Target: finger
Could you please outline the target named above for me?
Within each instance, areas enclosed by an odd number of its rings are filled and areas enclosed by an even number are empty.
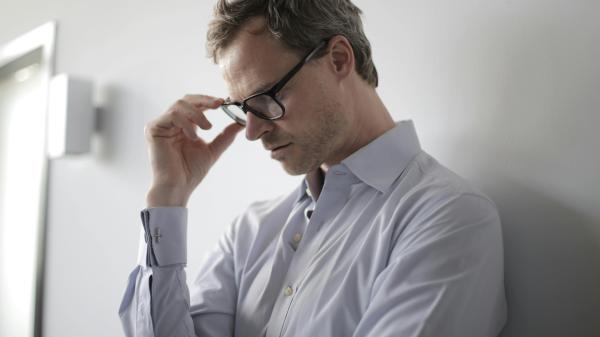
[[[151,135],[158,135],[158,133],[166,133],[166,130],[172,129],[181,130],[188,138],[193,139],[198,139],[196,132],[196,124],[195,124],[183,114],[181,106],[175,106],[164,114],[160,116],[156,123],[155,122],[155,127],[150,130],[156,133]]]
[[[197,139],[196,126],[197,125],[204,129],[210,129],[212,125],[205,116],[203,112],[207,108],[217,107],[223,103],[222,99],[212,97],[203,95],[186,95],[184,98],[179,100],[170,107],[168,111],[147,125],[145,133],[150,136],[173,137],[181,128],[185,135],[192,139]]]
[[[179,100],[164,114],[157,119],[155,123],[156,127],[162,129],[169,129],[174,127],[183,129],[185,134],[192,139],[196,139],[196,125],[199,125],[205,129],[209,129],[211,125],[201,112],[196,111],[190,104],[182,100]],[[164,131],[160,133],[166,133]]]
[[[187,101],[194,106],[199,108],[210,109],[214,109],[220,106],[224,101],[224,99],[206,95],[197,95],[189,94],[184,96],[183,100]]]
[[[198,139],[196,132],[196,128],[193,124],[189,123],[188,124],[193,126],[185,126],[181,123],[177,122],[173,122],[168,128],[154,124],[148,124],[145,128],[144,132],[147,139],[149,140],[156,137],[167,138],[175,137],[178,133],[182,132],[189,138],[194,140]]]
[[[212,142],[208,145],[210,149],[214,154],[215,158],[219,158],[224,151],[231,145],[236,135],[245,127],[236,123],[232,123],[226,127],[223,131],[214,138]]]
[[[197,135],[196,130],[197,126],[184,116],[180,114],[174,114],[172,120],[172,125],[181,129],[184,134],[189,138],[193,140],[197,140],[199,138]]]
[[[207,130],[212,127],[212,123],[210,123],[204,114],[203,110],[200,109],[194,106],[190,103],[184,100],[177,101],[177,109],[186,117],[202,128]]]

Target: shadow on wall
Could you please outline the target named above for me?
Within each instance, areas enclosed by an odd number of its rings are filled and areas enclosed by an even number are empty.
[[[583,6],[563,6],[559,9],[549,6],[541,9],[555,15],[511,16],[514,24],[509,27],[503,24],[482,31],[481,36],[471,42],[474,50],[459,51],[466,61],[459,70],[469,75],[470,64],[485,71],[473,71],[466,88],[473,93],[472,118],[478,122],[447,149],[456,149],[451,158],[456,165],[473,174],[464,174],[481,187],[497,204],[503,224],[505,255],[505,280],[509,310],[508,322],[500,337],[600,337],[600,225],[599,180],[600,164],[597,154],[600,144],[597,129],[600,122],[599,67],[598,28],[597,11],[585,11]],[[487,40],[495,42],[489,49],[479,49]]]
[[[103,85],[100,89],[101,102],[96,104],[95,136],[93,142],[95,142],[93,148],[94,154],[99,160],[107,162],[114,160],[115,156],[115,152],[118,144],[115,141],[117,136],[116,132],[119,121],[119,117],[116,110],[123,98],[122,89],[112,85]]]
[[[104,83],[97,89],[95,131],[92,141],[92,154],[99,163],[113,164],[121,159],[127,161],[131,160],[131,154],[127,151],[145,151],[144,130],[145,124],[155,117],[157,103],[153,99],[151,95],[141,89],[132,88],[122,85],[117,85],[113,83]]]
[[[502,181],[489,182],[483,187],[487,194],[496,202],[502,219],[505,251],[505,280],[509,310],[508,323],[500,337],[563,337],[567,336],[588,337],[600,337],[600,247],[591,228],[600,228],[600,219],[591,219],[568,208],[553,199],[515,181],[506,180]]]

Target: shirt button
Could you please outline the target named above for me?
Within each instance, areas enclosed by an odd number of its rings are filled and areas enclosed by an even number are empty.
[[[291,296],[293,293],[293,288],[291,286],[287,286],[284,291],[284,295],[287,296]]]
[[[300,233],[296,233],[293,237],[293,242],[297,244],[301,241],[302,237],[302,234]]]

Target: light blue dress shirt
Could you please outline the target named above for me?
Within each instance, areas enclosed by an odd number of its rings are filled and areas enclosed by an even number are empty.
[[[306,179],[290,194],[273,200],[254,203],[235,219],[216,245],[206,256],[194,281],[188,289],[185,272],[186,256],[187,208],[152,208],[143,210],[138,265],[130,275],[119,312],[126,336],[269,337],[289,336],[300,337],[496,337],[506,322],[506,306],[503,278],[503,252],[501,226],[496,208],[491,200],[421,150],[412,121],[401,121],[393,128],[327,171],[321,193],[316,202],[307,191]]]

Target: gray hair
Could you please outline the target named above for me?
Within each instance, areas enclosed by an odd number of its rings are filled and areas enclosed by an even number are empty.
[[[367,83],[376,88],[378,84],[378,77],[376,69],[373,63],[370,44],[364,33],[360,16],[363,12],[349,0],[218,0],[214,10],[214,17],[209,26],[206,45],[208,54],[216,63],[219,51],[226,47],[245,22],[252,17],[261,16],[265,18],[266,27],[274,37],[283,43],[287,47],[300,53],[304,53],[313,48],[322,40],[337,35],[343,35],[351,44],[355,59],[356,71]]]

